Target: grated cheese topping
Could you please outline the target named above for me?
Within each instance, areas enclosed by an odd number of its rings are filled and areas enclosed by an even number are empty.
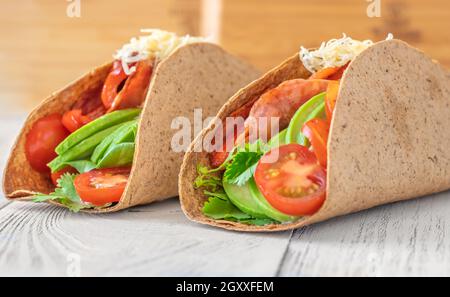
[[[154,57],[160,59],[164,59],[178,48],[189,43],[200,42],[207,42],[208,38],[198,37],[192,37],[188,35],[182,36],[178,36],[174,33],[156,29],[143,29],[140,31],[147,34],[147,35],[132,39],[120,49],[116,53],[113,58],[121,60],[124,71],[128,76],[136,70],[135,66],[130,67],[131,64],[150,57]]]
[[[337,67],[342,66],[353,59],[364,50],[374,44],[374,42],[370,40],[358,41],[360,40],[355,40],[343,33],[343,37],[339,39],[332,39],[326,42],[323,42],[319,48],[311,51],[303,47],[301,47],[299,54],[300,58],[304,65],[310,72],[314,73],[322,69],[330,67]],[[393,36],[390,32],[385,40],[389,40],[393,39]]]

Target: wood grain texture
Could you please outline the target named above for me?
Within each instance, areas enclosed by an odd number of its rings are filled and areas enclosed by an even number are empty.
[[[105,215],[77,214],[49,205],[20,202],[11,203],[0,210],[0,275],[63,276],[68,274],[74,258],[79,258],[81,276],[86,276],[271,276],[275,275],[288,244],[290,233],[281,233],[270,235],[252,235],[215,230],[188,222],[181,211],[177,200],[173,199],[153,205]]]
[[[138,35],[141,28],[162,28],[184,34],[215,34],[226,49],[246,59],[262,70],[268,70],[293,54],[302,45],[307,47],[316,46],[322,41],[337,37],[345,32],[356,38],[384,39],[388,32],[420,48],[449,68],[450,35],[448,31],[450,24],[450,2],[446,0],[381,0],[381,18],[369,18],[366,13],[368,2],[364,0],[221,0],[222,5],[202,5],[206,1],[220,2],[220,0],[128,0],[126,6],[119,1],[101,0],[91,1],[81,0],[81,18],[70,18],[66,15],[67,1],[42,0],[38,1],[24,0],[20,1],[3,1],[0,13],[0,78],[0,105],[12,110],[29,110],[49,94],[96,66],[109,60],[114,51],[133,36]],[[214,15],[220,15],[220,21],[207,22]],[[218,11],[203,11],[204,7],[211,10],[222,8]],[[220,31],[215,33],[210,30]]]
[[[316,47],[323,41],[342,36],[343,31],[354,38],[379,40],[384,39],[389,32],[393,33],[395,37],[402,39],[423,50],[446,66],[450,68],[450,58],[448,54],[450,47],[450,35],[447,30],[450,26],[450,2],[446,0],[381,0],[381,17],[369,18],[366,13],[369,3],[365,0],[260,0],[224,0],[221,41],[226,49],[244,57],[257,66],[264,70],[268,70],[296,52],[301,45],[308,47]]]
[[[418,199],[396,203],[379,207],[296,230],[292,238],[287,252],[280,269],[279,276],[450,276],[450,237],[447,231],[450,227],[450,191]]]

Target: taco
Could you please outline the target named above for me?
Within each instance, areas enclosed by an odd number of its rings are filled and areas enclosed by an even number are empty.
[[[178,36],[173,33],[153,29],[142,31],[149,34],[133,39],[116,52],[113,61],[95,69],[46,99],[29,115],[12,149],[4,174],[3,187],[7,198],[31,200],[38,202],[47,201],[77,211],[109,212],[176,196],[178,171],[182,160],[182,153],[171,150],[171,121],[178,116],[192,118],[193,109],[202,107],[204,115],[213,115],[226,100],[241,87],[257,77],[258,73],[254,68],[227,53],[216,45],[207,42],[203,37]]]
[[[183,211],[193,221],[232,230],[247,231],[273,231],[297,228],[379,205],[444,191],[450,188],[450,77],[447,70],[418,50],[399,40],[394,40],[391,35],[384,41],[378,42],[354,40],[344,35],[341,39],[331,40],[314,49],[301,48],[300,52],[235,94],[220,110],[215,121],[202,131],[192,144],[184,159],[179,179],[179,193]],[[206,139],[211,139],[200,153],[192,149]]]

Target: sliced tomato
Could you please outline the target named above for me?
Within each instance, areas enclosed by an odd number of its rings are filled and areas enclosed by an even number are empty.
[[[55,151],[56,146],[61,142],[69,135],[69,131],[62,125],[61,115],[57,114],[53,114],[44,117],[36,121],[32,126],[26,137],[25,150],[26,157],[32,168],[37,171],[43,173],[49,173],[50,169],[46,165],[54,159],[57,155]]]
[[[68,173],[74,174],[78,172],[77,171],[75,168],[69,166],[53,173],[51,173],[51,177],[52,183],[56,186],[58,186],[58,181],[63,174]]]
[[[317,118],[315,118],[308,121],[303,125],[302,132],[308,139],[310,141],[312,149],[322,167],[326,168],[327,164],[327,145],[329,130],[329,124],[327,121]]]
[[[82,114],[82,110],[80,109],[75,109],[67,112],[63,115],[62,120],[63,125],[72,133],[91,121],[90,118]]]
[[[340,85],[338,81],[333,81],[328,84],[328,85],[325,98],[325,107],[327,118],[328,121],[331,122],[332,115],[334,111],[335,106],[339,90],[339,85]]]
[[[315,213],[322,205],[325,199],[326,191],[326,174],[324,169],[317,163],[317,159],[314,154],[305,147],[298,144],[287,144],[274,149],[265,154],[260,160],[256,168],[254,176],[258,188],[270,204],[276,209],[286,214],[295,216],[310,215]]]
[[[110,109],[116,97],[123,87],[128,76],[124,71],[122,67],[122,64],[120,60],[116,60],[113,64],[113,68],[107,77],[103,86],[101,97],[104,106],[106,109]]]
[[[97,206],[101,206],[110,203],[119,201],[125,189],[130,173],[131,168],[118,168],[98,169],[78,175],[74,180],[74,185],[77,192],[81,199],[85,202],[87,202]]]

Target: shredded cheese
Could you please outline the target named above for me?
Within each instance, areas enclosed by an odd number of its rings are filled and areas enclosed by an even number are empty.
[[[132,38],[129,43],[125,44],[121,49],[119,49],[113,57],[121,61],[124,71],[128,76],[136,70],[135,66],[130,67],[131,64],[150,57],[154,57],[160,59],[162,59],[168,56],[178,48],[189,43],[198,42],[204,42],[209,40],[207,38],[186,36],[178,36],[174,33],[156,29],[142,29],[141,32],[149,34],[136,38]]]
[[[355,40],[343,33],[343,37],[339,39],[332,39],[327,42],[323,42],[319,48],[311,51],[303,47],[301,47],[299,55],[301,60],[306,68],[311,72],[314,73],[322,69],[330,67],[337,67],[342,66],[353,59],[364,50],[373,45],[373,41],[369,40],[359,41],[360,40]],[[390,32],[385,40],[393,39],[393,35]]]

